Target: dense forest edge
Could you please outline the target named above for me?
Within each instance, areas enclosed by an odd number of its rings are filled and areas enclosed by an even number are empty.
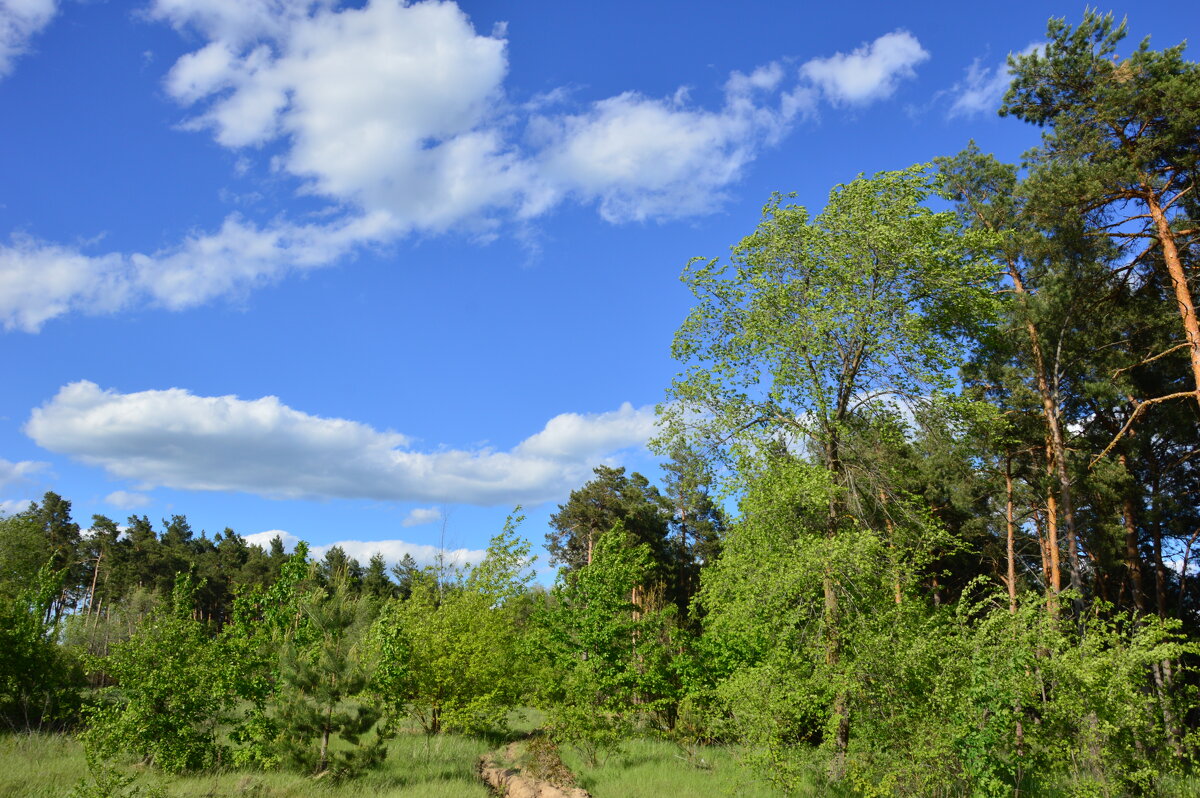
[[[185,518],[74,521],[70,501],[53,492],[0,522],[0,720],[7,759],[31,738],[87,758],[73,798],[169,794],[173,780],[204,774],[296,774],[330,789],[351,789],[400,755],[399,740],[450,741],[466,763],[514,744],[524,768],[568,789],[636,745],[711,779],[700,794],[749,794],[1065,796],[1197,795],[1200,746],[1200,327],[1195,306],[1200,262],[1200,66],[1185,59],[1183,45],[1156,51],[1145,41],[1121,57],[1125,24],[1090,10],[1077,26],[1052,18],[1043,48],[1009,58],[1013,80],[999,113],[1041,127],[1043,141],[1017,164],[1003,163],[970,143],[958,154],[837,185],[819,214],[772,196],[756,229],[722,258],[694,258],[682,275],[696,302],[671,346],[680,369],[659,409],[662,482],[604,465],[553,514],[545,545],[559,574],[552,588],[537,585],[518,507],[477,564],[358,562],[336,546],[315,560],[305,544],[253,546],[233,530],[195,533]],[[254,795],[308,795],[256,781]]]

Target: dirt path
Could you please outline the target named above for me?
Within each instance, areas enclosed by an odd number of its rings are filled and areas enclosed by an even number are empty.
[[[520,742],[512,742],[501,751],[486,754],[480,758],[477,768],[480,777],[495,794],[509,798],[592,798],[583,788],[573,787],[565,788],[535,777],[522,771],[517,765],[520,754]]]

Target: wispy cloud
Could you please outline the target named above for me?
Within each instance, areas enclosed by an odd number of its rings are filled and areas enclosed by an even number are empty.
[[[456,3],[372,0],[359,7],[338,8],[333,2],[212,2],[208,0],[154,0],[147,13],[202,44],[178,59],[164,78],[164,90],[190,114],[183,125],[209,134],[246,164],[270,146],[272,170],[296,178],[299,193],[328,201],[326,222],[299,225],[278,216],[266,224],[231,215],[216,231],[196,232],[177,245],[149,253],[103,252],[18,235],[0,246],[0,321],[7,330],[37,332],[46,322],[69,313],[108,314],[145,307],[179,310],[241,294],[294,273],[337,263],[366,246],[455,230],[485,241],[507,229],[516,234],[565,203],[591,205],[609,223],[673,219],[714,212],[763,149],[779,144],[798,120],[814,113],[821,96],[830,103],[860,105],[886,98],[929,56],[910,32],[890,32],[851,53],[809,60],[796,74],[775,61],[728,75],[716,108],[694,103],[685,87],[663,98],[630,91],[589,101],[554,89],[530,104],[507,97],[508,47],[503,26],[481,36]]]
[[[440,508],[436,507],[422,507],[412,509],[402,522],[402,526],[409,527],[424,525],[436,522],[443,518],[443,514]]]
[[[57,0],[3,0],[0,4],[0,80],[12,73],[16,58],[27,52],[34,36],[47,26],[57,13]]]
[[[976,57],[967,68],[963,79],[950,88],[947,93],[953,100],[947,112],[947,118],[966,117],[996,113],[1000,107],[1002,99],[1012,80],[1012,74],[1006,62],[989,67],[984,65],[984,59]],[[1033,43],[1020,51],[1020,55],[1026,55],[1035,51],[1044,46],[1042,43]]]
[[[108,494],[104,499],[105,503],[122,510],[131,510],[149,505],[152,501],[149,497],[141,493],[120,490]]]
[[[11,484],[26,480],[32,475],[48,467],[48,463],[36,461],[24,461],[12,462],[0,457],[0,488],[4,488]]]
[[[29,506],[32,500],[26,499],[19,499],[13,500],[0,500],[0,516],[10,516],[25,511]]]

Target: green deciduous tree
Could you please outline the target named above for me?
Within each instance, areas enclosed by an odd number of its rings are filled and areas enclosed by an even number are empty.
[[[493,538],[482,561],[466,573],[460,573],[447,580],[418,575],[410,582],[408,599],[389,602],[382,610],[374,630],[379,662],[375,683],[393,720],[410,712],[430,735],[446,729],[472,732],[505,727],[507,712],[516,705],[525,687],[524,668],[521,664],[521,598],[532,576],[529,544],[515,535],[520,516],[510,517],[501,533]]]
[[[897,408],[935,405],[953,386],[953,370],[960,363],[968,333],[990,317],[991,263],[979,254],[990,249],[991,233],[965,228],[952,212],[934,212],[925,203],[939,191],[939,179],[924,165],[859,179],[832,190],[826,210],[814,217],[777,196],[766,206],[758,229],[734,247],[729,265],[716,260],[693,260],[683,277],[699,301],[676,336],[672,352],[688,369],[673,384],[663,410],[668,430],[659,442],[665,449],[687,440],[718,457],[737,475],[749,476],[771,449],[810,453],[829,474],[822,529],[832,549],[840,533],[867,519],[866,506],[890,491],[873,464],[877,435],[895,435],[905,424]],[[830,563],[823,580],[826,659],[833,666],[839,659],[839,595],[844,589]],[[844,695],[837,695],[831,712],[837,717],[834,772],[849,740],[849,718]]]
[[[194,620],[196,583],[189,574],[181,574],[169,602],[151,613],[139,624],[133,636],[113,647],[111,655],[92,666],[103,670],[115,685],[105,689],[102,700],[90,714],[86,740],[105,756],[127,751],[172,774],[212,767],[222,760],[225,750],[216,733],[234,699],[226,678],[227,658],[200,621]]]

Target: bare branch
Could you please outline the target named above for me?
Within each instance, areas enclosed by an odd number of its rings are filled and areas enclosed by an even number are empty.
[[[1150,406],[1174,399],[1194,397],[1196,391],[1183,391],[1143,401],[1137,403],[1134,411],[1121,429],[1100,454],[1093,458],[1089,465],[1089,469],[1106,456],[1124,436],[1144,410]]]
[[[1138,363],[1125,367],[1120,368],[1113,372],[1112,377],[1115,378],[1122,373],[1147,364],[1159,359],[1179,350],[1188,348],[1190,344],[1186,342],[1173,347]]]

